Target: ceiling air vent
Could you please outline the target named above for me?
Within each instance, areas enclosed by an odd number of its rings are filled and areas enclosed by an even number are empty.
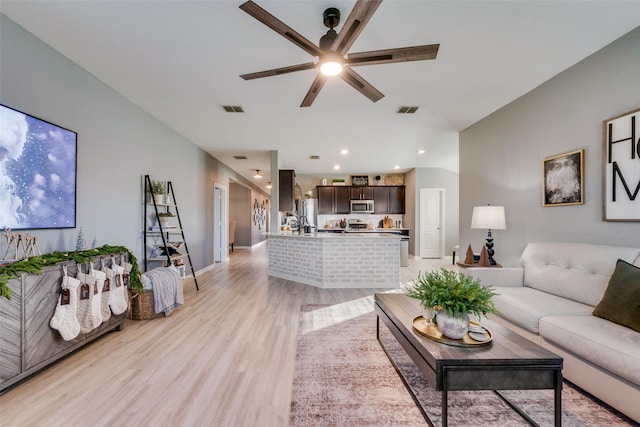
[[[231,113],[244,113],[244,111],[241,106],[230,106],[224,105],[226,106],[222,106],[225,111]]]
[[[418,109],[420,107],[414,106],[400,106],[397,112],[399,114],[411,114],[415,113]]]
[[[319,160],[320,158],[320,156],[318,155],[310,155],[309,158],[313,160]]]
[[[247,160],[247,157],[243,155],[234,155],[233,158],[237,160]]]

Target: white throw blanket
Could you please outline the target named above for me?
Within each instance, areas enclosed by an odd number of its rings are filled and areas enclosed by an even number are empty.
[[[169,316],[174,309],[184,304],[183,291],[183,283],[179,273],[175,267],[162,267],[153,269],[143,274],[151,281],[154,297],[154,305],[156,314],[164,312],[165,316]]]

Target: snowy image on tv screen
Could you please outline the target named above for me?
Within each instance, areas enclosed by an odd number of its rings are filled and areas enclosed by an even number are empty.
[[[77,133],[10,108],[0,105],[0,229],[8,228],[17,230],[24,229],[75,228],[76,194],[76,159]]]

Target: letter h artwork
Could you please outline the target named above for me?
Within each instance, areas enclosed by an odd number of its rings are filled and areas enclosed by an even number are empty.
[[[603,217],[604,221],[640,221],[640,109],[603,121],[604,147],[604,180],[603,196],[604,202]]]

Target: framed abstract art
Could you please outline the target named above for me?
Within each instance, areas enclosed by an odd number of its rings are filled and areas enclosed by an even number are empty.
[[[563,206],[584,204],[584,149],[578,150],[543,159],[543,206]]]

